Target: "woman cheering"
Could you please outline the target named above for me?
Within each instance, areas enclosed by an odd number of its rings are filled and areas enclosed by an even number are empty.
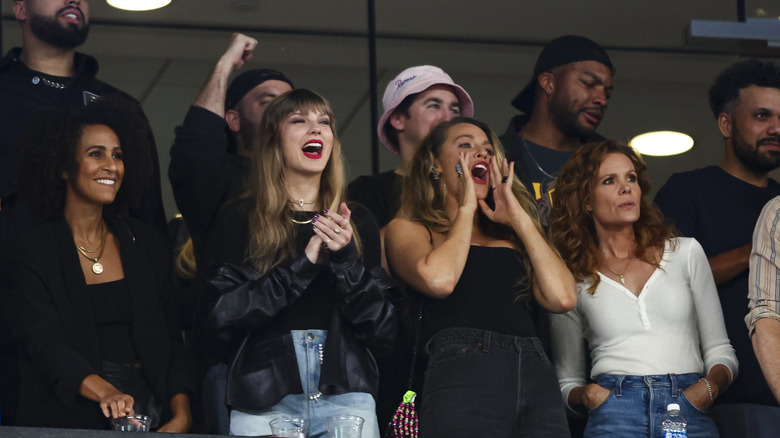
[[[385,239],[391,273],[425,297],[422,315],[422,338],[426,340],[430,356],[422,396],[420,417],[422,433],[427,437],[569,437],[563,405],[555,395],[555,373],[536,335],[528,300],[534,299],[551,312],[564,312],[575,306],[576,292],[574,279],[561,259],[544,238],[534,202],[513,175],[513,166],[505,161],[499,140],[485,124],[468,118],[455,118],[434,128],[415,154],[410,174],[406,176],[400,212],[388,226]]]
[[[364,209],[354,205],[352,212],[343,201],[344,181],[342,158],[332,110],[323,97],[304,89],[297,89],[277,97],[265,111],[253,150],[253,165],[246,196],[222,208],[206,250],[216,263],[211,280],[221,294],[211,313],[211,321],[221,338],[233,345],[234,353],[228,373],[227,402],[231,407],[230,433],[238,435],[270,434],[269,421],[284,415],[309,419],[311,437],[324,436],[326,418],[344,413],[364,417],[364,437],[378,437],[374,397],[379,381],[374,356],[391,352],[398,328],[393,308],[384,295],[390,284],[380,267],[372,271],[365,267],[379,265],[379,238],[376,226]]]
[[[688,437],[717,437],[715,425],[705,412],[736,375],[737,361],[727,335],[713,277],[706,257],[699,243],[689,238],[675,238],[657,208],[646,201],[645,196],[650,191],[645,164],[633,149],[611,140],[581,146],[562,170],[557,181],[550,232],[551,237],[577,279],[579,291],[577,307],[565,315],[553,315],[553,353],[564,398],[572,410],[588,414],[585,437],[657,437],[661,435],[661,423],[669,403],[677,403],[688,422]],[[585,379],[585,351],[583,335],[591,350],[593,384]]]

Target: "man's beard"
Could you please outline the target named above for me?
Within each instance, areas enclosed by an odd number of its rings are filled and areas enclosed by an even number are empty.
[[[237,136],[240,140],[236,145],[236,154],[248,156],[252,154],[252,144],[259,131],[259,127],[257,126],[249,120],[245,118],[239,113],[240,123],[240,129]]]
[[[549,104],[549,110],[553,117],[553,122],[558,129],[566,136],[572,138],[584,138],[593,134],[595,130],[580,123],[579,118],[579,111],[573,108],[571,102],[565,101],[563,97],[553,96]]]
[[[89,24],[84,22],[81,28],[74,24],[70,23],[64,26],[59,23],[57,19],[36,14],[29,17],[30,28],[33,34],[39,39],[53,46],[66,49],[70,49],[80,46],[86,41],[89,31]],[[58,15],[63,11],[58,11]]]
[[[755,172],[766,173],[780,167],[780,152],[771,151],[767,154],[762,154],[760,150],[760,146],[763,142],[771,140],[778,141],[776,138],[763,138],[757,141],[755,145],[750,145],[742,136],[735,122],[732,122],[732,144],[735,155],[742,164],[749,169]]]

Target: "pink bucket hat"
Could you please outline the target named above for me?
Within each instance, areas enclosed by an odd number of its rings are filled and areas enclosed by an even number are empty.
[[[384,113],[380,119],[377,128],[379,139],[386,148],[396,154],[400,153],[397,145],[392,144],[388,139],[383,129],[389,117],[395,109],[407,96],[422,92],[434,85],[446,85],[451,86],[457,97],[460,105],[461,115],[465,117],[473,117],[474,111],[473,101],[467,92],[460,86],[454,83],[451,77],[440,68],[428,65],[407,68],[388,83],[383,98]]]

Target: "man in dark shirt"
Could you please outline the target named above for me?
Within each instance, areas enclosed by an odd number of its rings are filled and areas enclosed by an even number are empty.
[[[277,96],[294,88],[292,82],[279,71],[268,69],[257,69],[249,70],[235,77],[228,88],[228,80],[231,74],[242,67],[252,56],[258,41],[243,34],[235,33],[226,50],[215,65],[206,82],[187,113],[183,124],[177,128],[169,168],[169,176],[177,206],[183,217],[193,241],[197,263],[202,264],[204,259],[203,246],[220,207],[226,202],[242,194],[251,161],[250,148],[267,105]]]
[[[656,196],[655,201],[669,220],[683,235],[696,238],[705,250],[717,285],[727,331],[738,358],[740,370],[727,391],[717,396],[713,412],[722,437],[739,436],[776,436],[776,428],[780,421],[780,412],[758,364],[744,322],[748,309],[748,271],[753,229],[764,205],[780,192],[780,184],[767,176],[770,171],[780,166],[780,124],[777,119],[780,108],[780,69],[772,63],[755,60],[746,60],[733,65],[722,72],[709,92],[710,105],[725,143],[724,156],[718,165],[672,175]],[[772,425],[771,431],[760,428]],[[774,413],[766,406],[774,406]]]
[[[558,173],[579,146],[586,142],[604,139],[595,132],[605,113],[608,100],[612,92],[612,80],[614,68],[608,55],[598,44],[584,37],[568,35],[552,40],[543,50],[537,60],[532,79],[512,102],[513,106],[524,113],[514,117],[506,131],[501,137],[508,160],[514,162],[515,173],[538,203],[542,225],[547,227],[553,192]]]
[[[357,177],[348,187],[349,200],[361,203],[373,213],[381,230],[396,214],[400,196],[402,176],[408,172],[414,153],[425,136],[438,124],[458,116],[472,117],[474,113],[472,100],[466,91],[452,80],[450,76],[441,69],[434,66],[425,65],[407,68],[387,84],[383,99],[384,113],[380,119],[377,128],[379,139],[388,150],[400,156],[401,161],[398,168],[378,175]]]

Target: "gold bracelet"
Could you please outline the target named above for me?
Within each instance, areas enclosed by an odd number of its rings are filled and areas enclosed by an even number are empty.
[[[714,402],[714,398],[711,384],[710,383],[705,377],[701,377],[700,381],[704,381],[705,385],[706,385],[710,400]]]

